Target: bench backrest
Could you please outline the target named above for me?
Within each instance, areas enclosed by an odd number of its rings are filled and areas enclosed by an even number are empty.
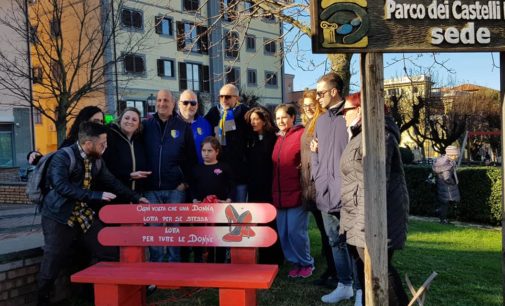
[[[268,223],[276,218],[276,207],[266,203],[225,203],[223,204],[143,204],[107,205],[100,210],[99,216],[103,222],[111,224],[128,224],[137,226],[119,226],[106,227],[99,233],[98,238],[101,244],[109,246],[210,246],[233,247],[267,247],[273,245],[277,238],[276,232],[268,226],[259,226],[255,224]],[[151,222],[152,226],[141,226]]]

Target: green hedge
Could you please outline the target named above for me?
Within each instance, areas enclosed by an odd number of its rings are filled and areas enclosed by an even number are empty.
[[[461,194],[461,203],[454,209],[450,209],[450,217],[461,221],[482,223],[494,225],[499,225],[501,221],[501,168],[493,167],[462,167],[457,170],[459,181],[459,186]],[[410,199],[410,214],[426,216],[436,216],[436,190],[429,185],[425,181],[431,171],[431,166],[423,166],[405,165],[405,171]]]

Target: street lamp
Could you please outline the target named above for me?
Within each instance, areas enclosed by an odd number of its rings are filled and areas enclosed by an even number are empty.
[[[155,113],[155,109],[156,97],[151,93],[147,99],[147,106],[148,114],[152,114]]]

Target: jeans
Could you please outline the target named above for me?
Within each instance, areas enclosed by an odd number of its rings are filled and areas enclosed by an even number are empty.
[[[300,267],[314,266],[314,260],[310,254],[310,243],[308,233],[308,213],[302,206],[298,207],[285,209],[277,209],[277,227],[280,243],[286,260],[291,263]]]
[[[145,193],[145,197],[153,204],[180,203],[184,203],[186,198],[185,195],[185,191],[180,191],[176,189],[172,190],[164,190],[150,191]],[[181,262],[180,247],[173,247],[153,246],[149,247],[150,261],[153,262],[160,262],[164,261],[175,262]],[[162,224],[149,224],[152,226],[165,226]],[[169,257],[165,260],[165,251]]]
[[[236,185],[235,189],[232,193],[232,201],[238,203],[245,203],[247,200],[247,186],[246,184],[242,184],[240,185]]]
[[[352,285],[353,266],[348,252],[346,240],[345,236],[339,234],[339,218],[336,216],[322,211],[322,216],[327,236],[328,236],[329,244],[331,246],[337,274],[340,283],[347,285]]]
[[[333,256],[332,249],[329,244],[328,237],[325,230],[324,226],[324,222],[322,218],[321,211],[316,208],[314,203],[314,207],[309,210],[313,215],[319,231],[321,238],[321,244],[322,248],[321,250],[321,254],[324,255],[327,266],[326,273],[327,271],[328,276],[335,276],[337,275],[334,262]]]

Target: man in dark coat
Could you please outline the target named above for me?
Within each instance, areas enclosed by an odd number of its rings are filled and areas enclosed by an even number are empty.
[[[191,125],[183,120],[174,113],[175,102],[171,92],[167,90],[160,90],[157,95],[156,112],[153,117],[143,122],[143,135],[145,144],[148,169],[153,173],[149,176],[146,197],[152,203],[186,203],[186,192],[189,186],[191,171],[193,165],[197,164],[196,150]],[[157,262],[165,261],[165,247],[149,247],[150,255],[150,261]],[[180,262],[180,247],[168,247],[168,262]]]
[[[245,114],[249,109],[246,105],[239,102],[239,92],[236,86],[232,84],[225,84],[220,90],[220,104],[211,108],[205,117],[213,129],[213,134],[220,142],[223,149],[220,156],[220,160],[229,164],[232,168],[235,176],[234,180],[236,184],[235,190],[232,199],[235,202],[246,202],[247,198],[247,185],[248,179],[246,153],[246,144],[250,130],[245,120]]]
[[[68,254],[74,240],[79,239],[91,253],[94,261],[107,260],[117,260],[117,249],[112,247],[104,247],[97,241],[97,234],[102,229],[103,225],[94,212],[88,205],[103,201],[108,202],[116,198],[116,194],[121,196],[135,203],[148,203],[147,199],[143,198],[125,186],[110,173],[100,158],[107,146],[107,130],[103,125],[91,122],[85,122],[81,124],[78,136],[78,142],[70,146],[75,161],[75,165],[70,173],[71,157],[62,149],[56,152],[48,165],[46,178],[48,182],[49,190],[43,201],[41,222],[44,236],[44,253],[38,278],[39,305],[49,305],[50,292],[64,262],[69,260]],[[112,192],[90,190],[93,185]]]

